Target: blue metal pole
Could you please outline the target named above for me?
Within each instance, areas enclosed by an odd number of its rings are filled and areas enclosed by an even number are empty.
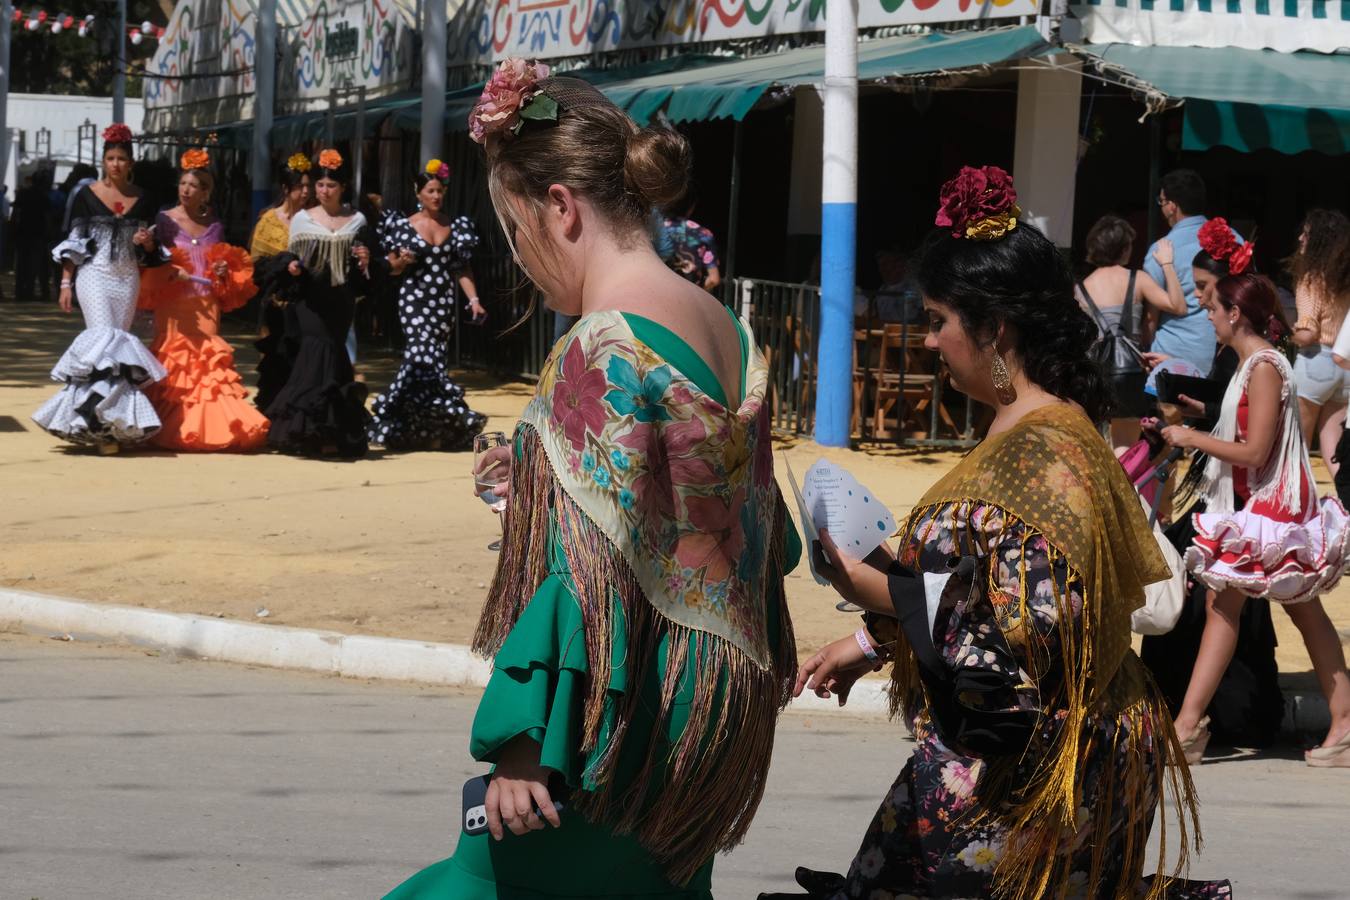
[[[855,295],[857,162],[857,0],[831,0],[826,12],[826,55],[824,105],[824,143],[822,181],[821,304],[817,347],[815,440],[821,445],[843,447],[849,444],[852,415],[853,300]]]

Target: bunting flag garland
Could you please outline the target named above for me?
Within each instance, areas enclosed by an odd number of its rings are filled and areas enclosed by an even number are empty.
[[[53,36],[74,30],[79,37],[83,38],[89,36],[97,19],[93,13],[80,18],[64,12],[53,15],[44,10],[34,9],[27,11],[15,8],[12,13],[12,24],[33,33],[46,28]],[[157,40],[162,38],[166,29],[147,20],[137,25],[130,25],[127,29],[127,37],[131,44],[138,45],[147,37]]]

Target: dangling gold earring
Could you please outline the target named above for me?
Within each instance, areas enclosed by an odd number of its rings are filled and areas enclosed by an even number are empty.
[[[992,380],[998,400],[1002,405],[1010,405],[1016,401],[1017,395],[1013,387],[1010,373],[1000,353],[994,351],[992,362]]]

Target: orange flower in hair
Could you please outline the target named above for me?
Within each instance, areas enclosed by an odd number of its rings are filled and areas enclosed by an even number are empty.
[[[182,154],[180,161],[181,168],[186,171],[209,168],[210,160],[208,153],[204,149],[196,148],[188,150]]]
[[[330,170],[336,170],[342,167],[344,160],[340,153],[334,149],[328,149],[322,151],[319,156],[318,164],[320,168]]]

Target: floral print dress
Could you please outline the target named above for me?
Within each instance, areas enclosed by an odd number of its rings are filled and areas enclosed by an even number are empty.
[[[922,710],[911,723],[917,748],[877,810],[846,876],[799,869],[798,877],[811,896],[833,900],[904,900],[921,897],[992,898],[993,874],[1008,841],[1006,826],[978,814],[993,788],[990,775],[1000,761],[1017,760],[1012,769],[1013,784],[1027,780],[1060,733],[1068,714],[1055,708],[1061,676],[1055,665],[1064,631],[1056,598],[1065,596],[1076,618],[1082,611],[1082,583],[1060,559],[1053,564],[1045,537],[994,505],[951,503],[934,507],[914,529],[915,543],[902,549],[901,562],[925,572],[940,572],[954,556],[975,556],[977,577],[989,576],[987,592],[945,592],[933,622],[932,641],[945,666],[956,672],[960,701],[966,708],[966,734],[978,734],[981,750],[948,746],[939,735],[932,715]],[[1092,737],[1084,742],[1083,796],[1077,814],[1066,883],[1050,884],[1048,898],[1105,898],[1146,893],[1149,881],[1138,872],[1121,872],[1127,831],[1141,819],[1151,824],[1158,801],[1158,783],[1127,784],[1128,730],[1143,728],[1142,748],[1151,762],[1157,751],[1152,735],[1163,726],[1133,706],[1133,712],[1106,716],[1096,706],[1082,726]],[[1226,898],[1232,895],[1228,882],[1171,881],[1168,898]],[[1110,809],[1106,847],[1097,847],[1092,835],[1101,833],[1096,810]],[[1106,862],[1096,883],[1090,883],[1094,854],[1103,850]],[[1110,791],[1135,790],[1132,802],[1111,802]],[[1123,665],[1141,665],[1131,652]]]
[[[657,252],[670,268],[691,282],[701,285],[707,280],[709,270],[719,267],[718,251],[714,235],[709,229],[690,219],[666,217],[662,220],[657,242]]]

